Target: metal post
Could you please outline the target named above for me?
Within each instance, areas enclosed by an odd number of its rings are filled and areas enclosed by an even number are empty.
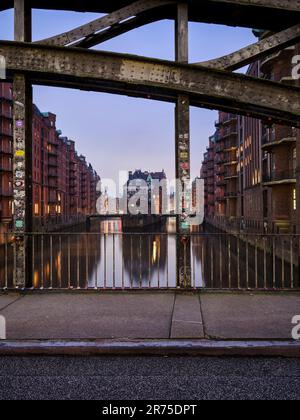
[[[13,112],[13,143],[14,147],[13,166],[13,188],[14,192],[13,223],[16,241],[15,247],[14,266],[14,286],[21,288],[31,285],[32,279],[32,265],[31,261],[32,255],[29,248],[32,240],[26,241],[25,232],[32,232],[32,88],[26,79],[25,74],[15,74],[13,80],[13,99],[14,103]],[[15,16],[15,40],[22,42],[31,42],[31,10],[28,0],[15,0],[14,4]]]
[[[176,179],[180,181],[182,188],[186,182],[190,180],[190,106],[189,97],[185,95],[179,95],[177,101],[175,112],[176,148]],[[187,214],[189,199],[185,193],[181,204],[177,201],[177,206],[182,207],[182,214],[177,216],[177,281],[179,287],[191,287],[192,278],[191,277],[191,251],[190,228],[187,222]],[[188,63],[188,49],[189,45],[188,40],[188,5],[183,3],[177,5],[177,16],[175,24],[175,41],[176,61],[180,63]]]

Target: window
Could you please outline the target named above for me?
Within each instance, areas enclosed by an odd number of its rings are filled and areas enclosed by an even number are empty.
[[[296,211],[297,209],[297,195],[296,188],[294,188],[293,191],[293,210]]]
[[[39,204],[36,203],[34,207],[34,211],[35,215],[39,215]]]

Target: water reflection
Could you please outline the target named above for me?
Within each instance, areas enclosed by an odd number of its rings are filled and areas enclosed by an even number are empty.
[[[32,248],[32,287],[37,288],[121,288],[176,288],[176,239],[174,222],[169,224],[166,231],[147,234],[131,233],[122,234],[122,222],[118,219],[104,222],[93,223],[90,233],[74,232],[70,234],[36,235],[28,243],[28,249]],[[262,289],[267,288],[299,288],[299,241],[295,238],[291,240],[290,237],[267,238],[259,241],[255,238],[247,242],[232,236],[206,234],[191,236],[192,272],[191,287],[224,288]],[[13,245],[0,246],[0,287],[13,287],[12,271],[13,267]]]

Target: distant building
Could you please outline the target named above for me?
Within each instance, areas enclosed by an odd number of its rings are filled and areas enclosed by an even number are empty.
[[[129,175],[124,194],[127,199],[126,200],[128,212],[132,214],[139,214],[139,209],[143,204],[148,208],[147,214],[160,214],[164,213],[165,209],[163,209],[163,190],[160,186],[157,192],[154,188],[153,190],[154,181],[160,183],[167,180],[164,170],[160,172],[151,172],[139,170],[135,170],[134,172],[129,172]],[[132,202],[135,195],[139,194],[140,200],[136,203]]]

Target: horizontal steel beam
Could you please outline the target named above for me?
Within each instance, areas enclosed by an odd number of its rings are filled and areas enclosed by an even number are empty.
[[[251,116],[300,127],[300,88],[281,84],[238,74],[197,66],[178,64],[172,62],[120,54],[74,48],[56,47],[10,42],[0,42],[0,54],[6,58],[8,78],[16,72],[23,72],[27,74],[33,83],[69,87],[88,90],[103,91],[176,102],[179,93],[189,95],[192,105],[211,108],[222,109],[239,114],[246,114]]]
[[[211,68],[228,70],[234,71],[255,61],[266,57],[283,49],[293,45],[300,41],[300,23],[298,25],[268,37],[256,43],[239,50],[231,54],[212,60],[196,64]]]
[[[300,4],[299,0],[200,0],[178,0],[182,2],[188,1],[190,8],[190,21],[201,22],[226,24],[236,26],[241,26],[253,28],[270,29],[282,29],[294,25],[300,21]],[[33,8],[41,9],[64,10],[80,11],[85,12],[108,13],[115,11],[131,4],[133,0],[81,0],[31,0],[31,4]],[[1,0],[0,5],[0,11],[13,7],[13,0]],[[174,19],[175,15],[171,10],[166,17],[170,19]]]
[[[169,5],[175,4],[177,0],[139,0],[125,7],[93,21],[69,31],[37,42],[49,45],[59,45],[64,46],[74,44],[79,47],[87,47],[86,42],[91,43],[91,46],[98,44],[96,40],[100,32],[107,29],[120,24],[125,21],[136,18],[139,14]]]
[[[162,17],[161,8],[159,10],[157,9],[139,14],[131,19],[123,21],[116,25],[114,25],[94,35],[76,43],[73,46],[84,48],[91,48],[102,43],[121,35],[130,31],[154,22],[160,21]]]

